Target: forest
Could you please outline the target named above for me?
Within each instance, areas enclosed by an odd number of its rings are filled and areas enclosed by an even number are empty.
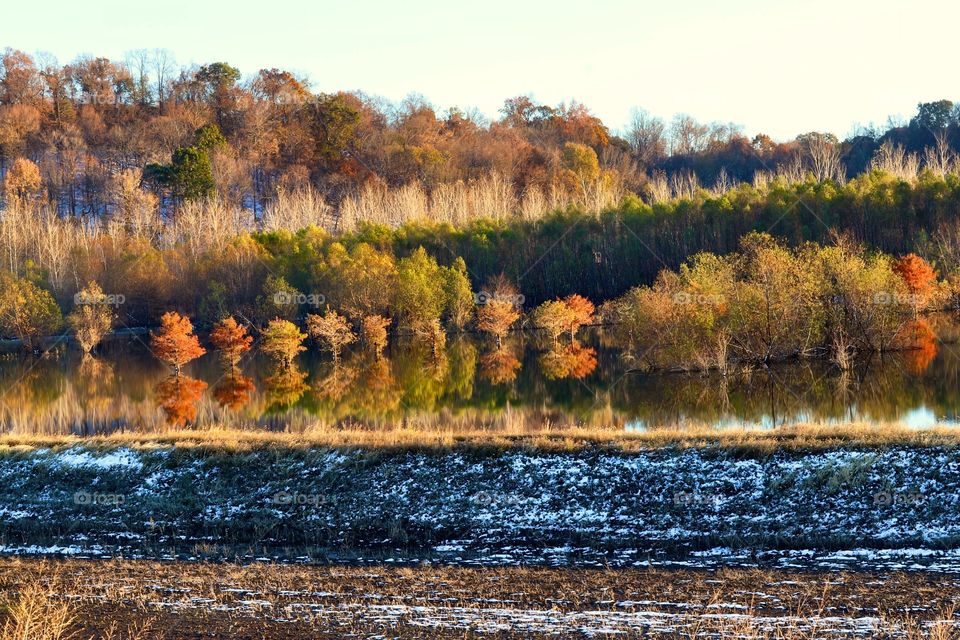
[[[760,134],[749,140],[734,124],[702,124],[683,114],[666,123],[639,109],[624,132],[613,132],[582,104],[541,105],[528,96],[507,99],[496,121],[465,109],[439,114],[417,95],[395,104],[359,93],[312,94],[307,78],[269,68],[247,77],[225,62],[180,68],[167,51],[133,51],[122,61],[84,57],[65,65],[7,48],[0,64],[0,281],[0,335],[36,348],[47,337],[70,333],[87,352],[112,330],[162,326],[181,339],[200,331],[252,330],[286,362],[308,335],[321,342],[334,359],[357,338],[379,352],[393,332],[409,333],[437,346],[449,331],[472,330],[491,335],[498,348],[509,331],[533,327],[557,340],[587,323],[615,324],[644,367],[723,368],[728,361],[762,362],[796,356],[828,355],[843,368],[848,353],[917,346],[925,312],[955,306],[960,278],[960,177],[956,149],[960,138],[960,108],[947,100],[919,104],[912,120],[859,130],[845,140],[814,131],[780,143]]]

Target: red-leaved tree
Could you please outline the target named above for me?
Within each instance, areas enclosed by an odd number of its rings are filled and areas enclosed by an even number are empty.
[[[162,317],[159,331],[151,334],[151,347],[155,356],[173,367],[175,374],[179,375],[181,367],[185,364],[206,353],[205,349],[200,345],[199,340],[193,332],[193,327],[189,318],[176,312],[167,312]]]

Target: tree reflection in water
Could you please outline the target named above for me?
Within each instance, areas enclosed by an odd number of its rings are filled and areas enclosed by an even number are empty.
[[[480,358],[480,376],[494,385],[506,384],[515,380],[522,364],[511,349],[501,348],[484,353]]]
[[[596,350],[590,347],[586,347],[575,341],[565,345],[559,345],[540,355],[538,360],[544,377],[549,380],[555,380],[567,378],[578,380],[588,377],[596,368],[598,363]]]
[[[908,371],[913,375],[920,375],[926,372],[933,362],[938,352],[937,337],[930,323],[925,318],[919,318],[912,321],[907,327],[905,331],[913,348],[905,353],[905,363]]]
[[[960,336],[954,325],[941,319],[926,318],[908,327],[912,349],[855,359],[846,373],[822,360],[798,360],[756,368],[739,368],[728,374],[627,373],[628,366],[614,342],[588,335],[580,342],[545,345],[519,333],[501,348],[482,353],[468,335],[452,339],[435,355],[430,345],[397,339],[379,360],[359,350],[334,367],[330,359],[310,352],[300,355],[300,368],[281,371],[254,352],[241,369],[226,371],[214,354],[190,363],[177,381],[136,340],[105,347],[96,359],[69,352],[42,359],[9,356],[0,360],[0,427],[24,433],[100,433],[115,429],[160,430],[168,425],[270,428],[298,428],[316,424],[361,424],[374,428],[402,424],[441,424],[448,428],[492,427],[502,423],[505,410],[532,426],[546,418],[554,425],[585,423],[616,427],[627,425],[768,426],[801,422],[894,422],[919,414],[951,420],[960,413],[960,346],[936,340],[935,335]]]
[[[297,404],[310,387],[306,382],[308,376],[307,372],[301,371],[296,365],[285,368],[276,368],[263,381],[268,406],[267,413],[274,413],[283,411]]]
[[[165,415],[167,424],[173,427],[184,427],[196,421],[199,400],[208,386],[206,382],[184,375],[170,375],[159,383],[155,388],[154,393],[155,402]]]
[[[219,406],[232,411],[238,411],[250,403],[252,393],[257,389],[253,379],[244,375],[237,370],[231,370],[214,386],[213,395]]]

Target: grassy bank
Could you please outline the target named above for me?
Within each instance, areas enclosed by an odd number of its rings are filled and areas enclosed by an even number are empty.
[[[916,429],[893,423],[879,425],[863,424],[827,425],[802,424],[766,429],[663,428],[644,431],[596,428],[511,428],[476,430],[459,430],[425,427],[381,429],[320,427],[299,432],[274,432],[258,430],[220,429],[173,430],[147,433],[125,432],[101,436],[6,434],[0,437],[0,449],[19,449],[82,446],[94,449],[171,447],[229,451],[249,451],[265,449],[321,449],[428,452],[487,452],[491,454],[514,450],[551,453],[572,453],[590,450],[628,453],[667,448],[721,449],[749,453],[772,453],[778,451],[820,451],[836,449],[869,449],[889,447],[955,447],[960,445],[960,430],[948,427]]]

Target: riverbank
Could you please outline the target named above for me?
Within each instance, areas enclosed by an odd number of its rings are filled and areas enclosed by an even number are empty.
[[[156,439],[120,447],[6,445],[0,455],[0,549],[6,553],[198,559],[255,558],[347,563],[388,562],[414,563],[592,565],[637,566],[652,562],[722,565],[725,559],[759,563],[768,551],[772,562],[817,562],[842,550],[869,562],[871,557],[922,558],[960,568],[960,450],[954,446],[851,448],[770,451],[712,447],[665,447],[627,452],[588,448],[576,451],[452,449],[414,450],[299,446],[224,447],[200,442],[181,447]]]
[[[228,452],[275,450],[333,449],[342,451],[365,450],[372,454],[402,452],[495,454],[511,451],[528,451],[546,453],[575,453],[589,451],[630,454],[666,448],[681,449],[714,449],[761,455],[779,451],[808,452],[838,450],[870,450],[888,447],[926,448],[960,448],[960,429],[945,427],[918,429],[893,423],[881,424],[800,424],[766,429],[671,427],[637,431],[597,427],[536,427],[513,426],[477,429],[445,429],[441,427],[314,427],[301,431],[274,431],[225,428],[195,429],[173,429],[147,432],[117,431],[107,435],[77,436],[73,435],[9,434],[0,435],[0,452],[55,448],[80,447],[104,451],[121,448],[150,450],[169,447]]]

